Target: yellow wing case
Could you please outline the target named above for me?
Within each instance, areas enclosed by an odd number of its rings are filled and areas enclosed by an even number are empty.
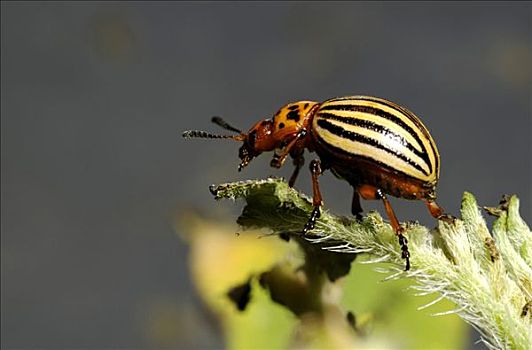
[[[427,183],[435,183],[439,176],[439,155],[434,142],[427,129],[418,118],[410,111],[392,102],[379,98],[364,96],[350,96],[328,100],[321,104],[313,120],[313,130],[320,142],[325,148],[329,147],[335,152],[341,152],[356,157],[362,158],[386,167],[393,171]]]

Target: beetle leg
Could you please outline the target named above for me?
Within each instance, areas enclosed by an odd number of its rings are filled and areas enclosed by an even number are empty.
[[[352,214],[356,217],[357,221],[362,219],[362,215],[361,214],[363,210],[360,203],[360,196],[356,188],[355,187],[353,194],[351,210]]]
[[[315,225],[316,219],[320,217],[320,207],[323,203],[321,193],[319,187],[318,177],[322,174],[321,164],[319,160],[315,159],[311,161],[309,168],[311,172],[312,178],[313,200],[313,209],[310,217],[305,226],[303,230],[303,234],[305,234],[309,231],[313,229]]]
[[[301,152],[296,155],[295,155],[291,153],[291,155],[293,158],[293,163],[295,167],[295,168],[289,180],[289,187],[293,187],[295,183],[296,179],[299,174],[299,172],[304,163],[304,161],[303,152]]]
[[[302,137],[306,136],[306,130],[303,129],[296,135],[292,141],[282,149],[281,149],[279,153],[274,153],[273,159],[271,160],[270,165],[271,167],[280,168],[283,164],[286,158],[289,154],[292,149],[295,145]]]
[[[443,208],[440,206],[434,201],[429,200],[425,200],[425,202],[430,213],[433,217],[439,220],[442,220],[448,223],[454,223],[455,219],[453,216],[445,213]]]
[[[401,257],[406,260],[406,264],[405,271],[408,271],[410,268],[410,261],[409,259],[410,255],[407,244],[408,242],[407,238],[402,234],[403,230],[394,212],[388,199],[381,189],[368,185],[363,185],[358,188],[358,190],[363,199],[380,199],[383,201],[387,215],[390,220],[390,223],[398,238],[400,247],[402,252]]]
[[[408,271],[410,268],[410,261],[409,259],[410,255],[407,244],[408,242],[407,238],[402,234],[403,229],[401,227],[388,199],[380,189],[376,192],[383,201],[387,214],[390,219],[392,226],[398,237],[399,243],[401,247],[402,253],[401,257],[406,260],[406,264],[405,271]]]

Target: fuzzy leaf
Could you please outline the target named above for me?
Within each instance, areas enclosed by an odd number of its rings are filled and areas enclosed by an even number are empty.
[[[309,241],[320,244],[324,249],[349,253],[368,253],[377,261],[390,263],[389,279],[412,278],[416,284],[414,288],[422,294],[437,293],[457,305],[456,309],[441,314],[456,313],[480,332],[483,341],[489,348],[532,349],[532,318],[526,306],[530,304],[532,292],[532,234],[518,213],[518,199],[514,196],[510,198],[508,205],[500,210],[500,216],[495,223],[491,235],[472,194],[466,192],[463,197],[461,211],[462,219],[457,219],[453,225],[440,220],[437,229],[431,230],[417,224],[408,224],[405,233],[409,240],[412,267],[410,271],[402,271],[404,264],[394,232],[378,213],[370,213],[360,222],[333,215],[325,210],[318,221]],[[217,199],[226,198],[244,198],[247,204],[238,220],[239,224],[246,228],[266,228],[277,234],[300,232],[308,218],[312,209],[309,199],[288,186],[282,179],[269,178],[262,180],[230,183],[211,187],[211,191]]]

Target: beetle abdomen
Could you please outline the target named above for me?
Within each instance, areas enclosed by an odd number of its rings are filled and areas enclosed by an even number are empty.
[[[439,155],[434,142],[427,129],[417,117],[410,111],[389,101],[373,97],[361,96],[351,96],[328,100],[321,104],[314,117],[312,126],[313,132],[321,146],[332,153],[361,159],[405,177],[417,180],[431,186],[436,184],[439,174]]]

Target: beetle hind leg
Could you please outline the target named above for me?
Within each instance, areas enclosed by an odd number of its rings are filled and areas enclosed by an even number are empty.
[[[401,248],[401,257],[406,260],[405,272],[410,269],[410,254],[408,248],[408,242],[407,238],[403,234],[403,230],[388,199],[381,189],[368,185],[363,185],[358,188],[358,191],[363,199],[382,199],[388,217],[391,225],[398,238],[399,244]]]
[[[377,194],[382,200],[384,204],[387,214],[391,222],[391,224],[398,237],[400,247],[402,252],[401,257],[406,260],[406,264],[405,271],[408,271],[410,268],[410,255],[407,244],[408,242],[407,238],[403,234],[403,228],[401,227],[388,199],[380,189],[378,189]]]
[[[453,224],[455,221],[457,219],[453,216],[444,212],[444,209],[435,202],[436,201],[430,200],[425,200],[426,205],[431,215],[432,216],[438,220],[441,220],[447,222],[445,223]]]

